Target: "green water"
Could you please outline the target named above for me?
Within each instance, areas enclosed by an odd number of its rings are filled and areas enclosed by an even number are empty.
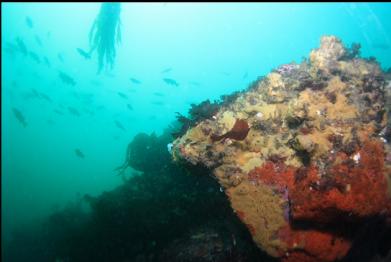
[[[7,241],[15,228],[36,222],[85,194],[96,196],[105,191],[109,191],[124,183],[114,170],[123,160],[128,143],[139,132],[162,134],[164,129],[174,121],[176,112],[186,114],[191,104],[208,99],[212,101],[225,94],[244,89],[254,80],[280,65],[294,61],[298,62],[314,48],[318,47],[321,35],[337,35],[348,46],[355,42],[360,43],[362,57],[376,57],[383,69],[391,68],[391,3],[292,4],[228,3],[223,4],[211,3],[122,3],[120,12],[122,40],[116,47],[114,68],[97,74],[98,63],[96,52],[90,60],[81,57],[76,48],[89,49],[88,33],[100,8],[100,3],[54,3],[2,3],[2,210],[2,239]],[[24,55],[19,51],[7,52],[7,43],[17,47],[17,39],[22,40],[28,51],[38,54],[40,62],[35,61],[31,54]],[[72,77],[77,84],[69,85],[60,80],[59,71]],[[23,125],[15,116],[13,108],[22,113],[27,125]],[[175,80],[179,85],[168,85],[163,78]],[[72,114],[69,107],[76,109],[80,115]],[[74,152],[79,149],[84,159]]]

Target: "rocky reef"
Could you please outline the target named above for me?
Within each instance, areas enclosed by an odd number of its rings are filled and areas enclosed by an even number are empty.
[[[175,161],[205,166],[211,171],[224,190],[235,213],[248,228],[255,243],[270,255],[285,261],[334,261],[344,258],[355,241],[360,227],[374,217],[381,219],[386,226],[391,220],[391,161],[389,113],[386,106],[390,104],[389,78],[374,59],[359,58],[359,45],[353,45],[349,50],[336,36],[326,36],[321,39],[320,47],[311,51],[309,58],[298,64],[294,63],[282,65],[255,83],[247,90],[228,103],[223,103],[212,118],[204,119],[173,142],[172,156]]]

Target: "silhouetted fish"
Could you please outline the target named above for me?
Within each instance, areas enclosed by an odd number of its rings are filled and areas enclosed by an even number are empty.
[[[141,84],[141,80],[140,82],[139,80],[134,78],[130,78],[130,81],[135,84]]]
[[[12,109],[12,110],[14,114],[14,115],[19,122],[22,123],[22,124],[25,128],[27,125],[27,124],[23,115],[22,112],[15,108]]]
[[[41,61],[39,57],[35,52],[31,51],[28,52],[28,53],[31,58],[36,62],[39,64],[41,63]]]
[[[19,37],[16,39],[19,50],[22,54],[26,56],[28,53],[27,48],[23,40]]]
[[[179,86],[178,82],[176,80],[168,78],[163,78],[163,81],[168,84],[171,85],[175,86]]]
[[[125,94],[121,92],[117,92],[117,93],[121,98],[128,99],[128,96]]]
[[[165,95],[162,93],[158,92],[154,92],[154,95],[159,97],[163,97]]]
[[[59,76],[63,83],[64,81],[64,83],[72,86],[76,85],[76,83],[74,79],[67,74],[61,71],[59,71]]]
[[[391,47],[386,43],[377,43],[372,45],[373,47],[374,48],[383,50],[387,50]]]
[[[47,95],[44,93],[40,92],[40,96],[46,100],[46,101],[51,102],[52,102],[51,98]]]
[[[25,20],[26,24],[30,29],[33,28],[33,22],[31,18],[27,16]]]
[[[245,72],[245,73],[242,78],[242,79],[246,79],[248,75],[248,72]]]
[[[133,110],[133,108],[131,104],[127,104],[127,107],[129,110]]]
[[[123,126],[119,121],[115,120],[115,123],[118,128],[124,131],[126,131],[124,127]]]
[[[35,39],[38,45],[41,46],[42,46],[42,42],[39,36],[37,35],[35,35]]]
[[[167,68],[163,70],[162,69],[161,73],[167,73],[173,70],[171,69],[173,68]]]
[[[101,82],[97,80],[91,80],[90,83],[96,86],[102,86],[102,82]]]
[[[46,66],[51,67],[51,65],[49,59],[45,56],[43,59],[46,65]]]
[[[52,119],[48,119],[46,122],[50,125],[54,125],[55,123]]]
[[[160,105],[164,105],[164,102],[160,101],[155,101],[151,102],[152,104],[162,106]]]
[[[59,60],[63,63],[64,63],[64,59],[61,53],[60,54],[59,52],[57,56]]]
[[[189,84],[196,86],[200,86],[200,83],[195,81],[190,81]]]
[[[60,115],[64,115],[62,114],[64,113],[59,110],[58,109],[54,109],[53,111],[58,114]]]
[[[75,108],[71,107],[68,106],[68,110],[71,114],[79,117],[80,115],[79,111]]]
[[[76,49],[81,56],[88,60],[89,59],[91,59],[91,55],[82,49],[80,48],[78,48]]]
[[[4,47],[4,51],[9,54],[12,55],[13,55],[17,52],[20,51],[17,45],[9,42],[7,42]]]
[[[232,75],[230,73],[226,72],[222,72],[220,73],[226,76]]]
[[[83,154],[80,149],[75,149],[75,151],[74,151],[76,155],[77,156],[83,159],[85,158],[84,152]]]

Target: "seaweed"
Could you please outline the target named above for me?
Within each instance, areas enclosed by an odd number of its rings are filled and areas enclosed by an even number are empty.
[[[91,55],[97,48],[99,66],[98,64],[98,73],[100,73],[104,66],[108,67],[109,65],[111,70],[114,65],[114,61],[116,54],[116,50],[115,45],[121,41],[120,16],[121,6],[120,8],[120,3],[102,3],[100,11],[91,28],[89,34],[90,48],[89,55]]]
[[[200,122],[204,120],[212,118],[219,110],[219,105],[216,101],[211,103],[209,99],[204,101],[199,104],[191,104],[191,108],[190,108],[188,113],[189,117],[183,115],[176,111],[176,117],[177,121],[180,125],[179,130],[172,133],[172,136],[175,138],[179,137],[185,134],[188,129],[195,126]]]
[[[214,134],[211,135],[211,138],[213,142],[220,141],[218,140],[225,139],[243,140],[247,137],[248,131],[249,133],[250,128],[246,120],[238,119],[237,119],[232,129],[226,133],[222,135],[218,135]]]

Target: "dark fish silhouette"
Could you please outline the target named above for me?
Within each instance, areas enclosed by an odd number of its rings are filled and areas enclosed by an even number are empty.
[[[91,59],[91,55],[82,49],[80,48],[78,48],[76,49],[81,56],[88,60]]]
[[[85,158],[85,156],[81,151],[80,149],[75,149],[75,151],[74,151],[76,155],[77,156],[83,159]]]
[[[188,83],[191,83],[189,84],[196,86],[200,86],[200,83],[195,81],[192,81]]]
[[[374,48],[383,50],[387,50],[391,47],[387,44],[385,43],[377,43],[372,45],[373,47]]]
[[[127,99],[128,99],[128,96],[125,94],[121,92],[116,93],[122,98]]]
[[[51,67],[51,65],[49,60],[46,56],[43,58],[45,64],[47,65],[45,66]]]
[[[130,81],[135,84],[141,84],[141,80],[140,82],[139,80],[134,78],[130,78]]]
[[[64,113],[59,110],[58,109],[54,109],[53,111],[58,114],[60,115],[64,115],[62,114]]]
[[[245,72],[245,73],[242,78],[242,79],[246,79],[248,75],[248,72]]]
[[[227,72],[222,72],[220,73],[226,76],[230,76],[231,74]]]
[[[163,70],[162,69],[161,73],[167,73],[173,70],[171,69],[173,68],[167,68]]]
[[[39,64],[41,63],[41,59],[39,57],[35,52],[31,51],[28,52],[28,53],[31,58],[36,62]]]
[[[90,83],[96,86],[102,86],[102,82],[101,82],[97,80],[91,80]]]
[[[133,110],[133,108],[131,104],[127,104],[127,107],[129,110]]]
[[[115,123],[118,128],[124,131],[126,131],[124,127],[123,126],[119,121],[115,120]]]
[[[168,78],[163,78],[163,81],[169,85],[178,86],[179,86],[178,82],[176,80]]]
[[[165,95],[162,93],[158,92],[154,92],[154,95],[159,97],[163,97]]]
[[[59,60],[63,63],[64,63],[64,59],[61,53],[60,54],[59,52],[57,56]]]
[[[162,106],[160,105],[164,105],[164,102],[160,101],[155,101],[151,102],[152,104]]]
[[[48,119],[46,122],[50,125],[54,125],[55,123],[52,119]]]
[[[25,20],[26,24],[30,29],[33,28],[33,22],[31,18],[27,16]]]
[[[27,126],[27,123],[22,113],[22,112],[15,108],[12,109],[12,110],[14,114],[14,115],[19,122],[25,127]]]
[[[12,43],[8,42],[5,44],[4,51],[7,53],[11,55],[13,55],[17,52],[20,51],[18,46]]]
[[[59,71],[59,76],[62,81],[63,82],[68,85],[74,86],[75,84],[76,86],[76,83],[74,79],[67,74],[61,71]]]
[[[71,107],[68,106],[68,110],[71,114],[79,117],[80,115],[79,111],[75,108]]]
[[[19,50],[22,54],[26,56],[28,53],[27,48],[23,40],[19,37],[15,40],[17,41],[17,45],[19,49]]]
[[[49,102],[52,102],[51,98],[47,95],[44,93],[40,92],[40,96],[44,99]]]
[[[35,39],[38,45],[41,46],[42,46],[42,42],[39,36],[37,35],[35,35]]]

